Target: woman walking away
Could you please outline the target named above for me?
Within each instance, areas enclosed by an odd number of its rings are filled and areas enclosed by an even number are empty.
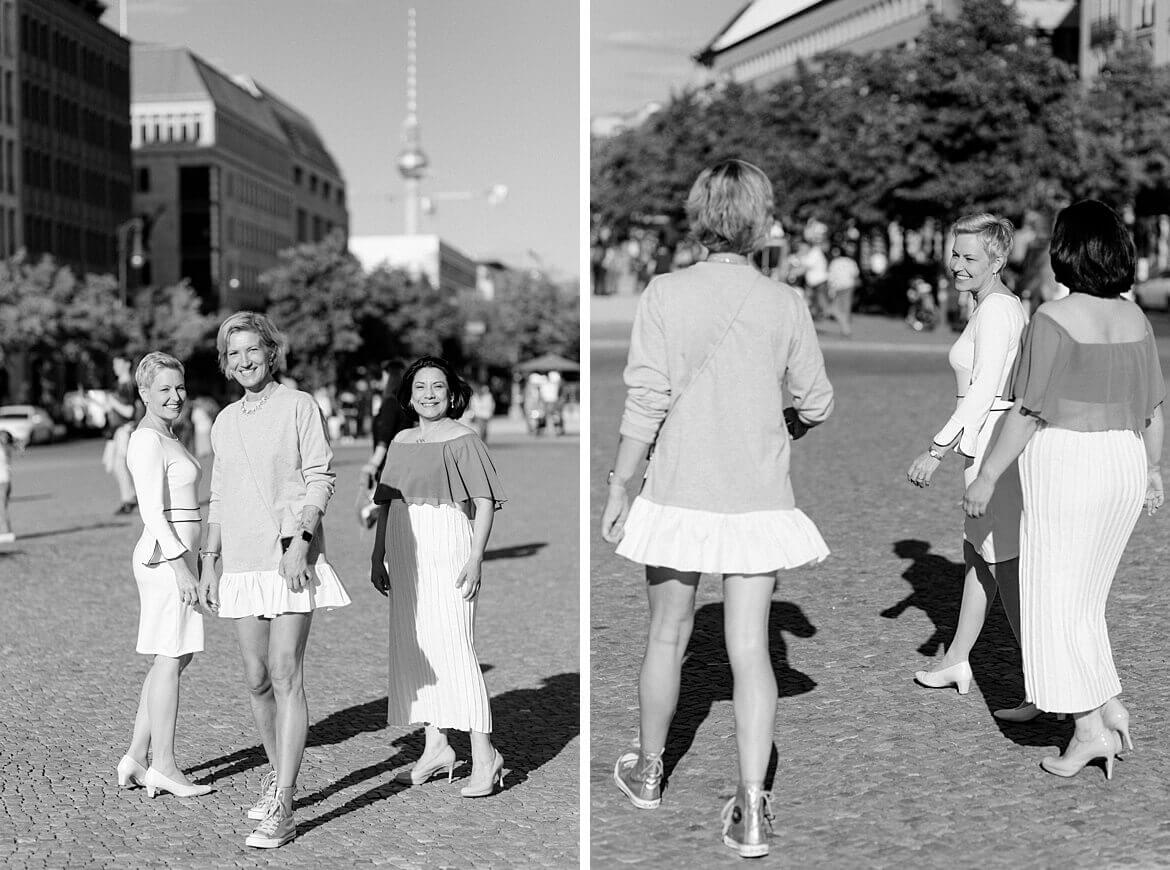
[[[811,317],[799,291],[766,278],[752,267],[749,257],[765,243],[772,220],[772,186],[760,168],[733,159],[704,170],[693,185],[686,206],[694,237],[710,251],[704,262],[653,279],[639,301],[625,374],[628,393],[602,520],[602,535],[621,555],[645,566],[651,618],[640,680],[640,749],[623,753],[615,764],[614,782],[637,808],[656,808],[661,801],[662,757],[678,698],[681,666],[693,623],[695,594],[701,573],[723,574],[725,641],[732,671],[740,785],[724,809],[723,842],[746,858],[768,854],[771,814],[764,782],[775,723],[777,691],[768,645],[769,609],[778,571],[822,561],[829,552],[813,522],[796,507],[789,475],[790,437],[785,425],[783,388],[792,394],[800,426],[814,426],[829,417],[833,399]],[[642,491],[630,506],[626,488],[651,443],[655,448]]]

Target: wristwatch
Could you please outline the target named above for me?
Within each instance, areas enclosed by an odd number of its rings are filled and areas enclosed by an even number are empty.
[[[312,543],[314,536],[311,532],[306,529],[301,528],[300,533],[300,538],[307,543]]]

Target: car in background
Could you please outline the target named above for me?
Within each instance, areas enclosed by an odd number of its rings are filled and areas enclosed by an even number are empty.
[[[0,409],[0,431],[7,431],[14,440],[23,445],[35,443],[48,443],[66,436],[66,427],[62,424],[56,423],[43,408],[30,405],[2,405]]]
[[[66,424],[74,434],[83,435],[97,434],[102,432],[106,426],[109,395],[107,391],[99,389],[69,391],[62,398],[62,414]]]
[[[1170,270],[1165,270],[1156,276],[1135,284],[1134,289],[1135,300],[1143,309],[1165,311],[1170,310]]]

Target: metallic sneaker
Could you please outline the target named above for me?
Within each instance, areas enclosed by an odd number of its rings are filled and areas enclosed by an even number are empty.
[[[722,812],[723,830],[722,838],[725,845],[736,850],[741,858],[760,857],[768,854],[774,816],[771,811],[770,796],[761,786],[745,786],[741,784],[737,789],[736,796],[729,800]]]
[[[272,803],[276,800],[277,778],[275,771],[269,771],[262,780],[259,800],[247,811],[247,817],[252,820],[259,821],[267,817]]]
[[[630,750],[621,755],[615,765],[613,778],[615,783],[636,807],[643,809],[650,809],[658,807],[661,801],[661,782],[663,774],[663,764],[661,756],[645,757],[637,750]]]
[[[245,840],[247,846],[259,848],[278,848],[296,837],[296,827],[294,817],[291,811],[286,810],[280,798],[280,791],[291,791],[291,789],[282,789],[277,792],[277,798],[271,803],[268,814]]]

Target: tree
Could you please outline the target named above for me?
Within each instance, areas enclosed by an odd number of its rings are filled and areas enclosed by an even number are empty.
[[[455,301],[423,279],[413,279],[403,271],[378,268],[368,276],[366,298],[360,315],[360,329],[365,342],[367,362],[374,364],[390,359],[409,359],[428,354],[442,354],[458,363],[459,343],[463,328],[463,317]]]
[[[554,353],[576,360],[580,354],[579,340],[580,330],[579,289],[577,284],[559,285],[537,271],[503,273],[497,280],[493,298],[489,301],[476,297],[467,301],[466,318],[483,324],[483,334],[470,348],[473,363],[489,367],[510,368],[519,362],[547,353]]]
[[[206,350],[209,341],[213,341],[219,318],[216,314],[202,314],[200,297],[185,280],[171,287],[152,287],[137,295],[132,314],[137,328],[128,350],[135,356],[151,351],[160,351],[168,353],[183,361],[189,360],[196,352]]]

